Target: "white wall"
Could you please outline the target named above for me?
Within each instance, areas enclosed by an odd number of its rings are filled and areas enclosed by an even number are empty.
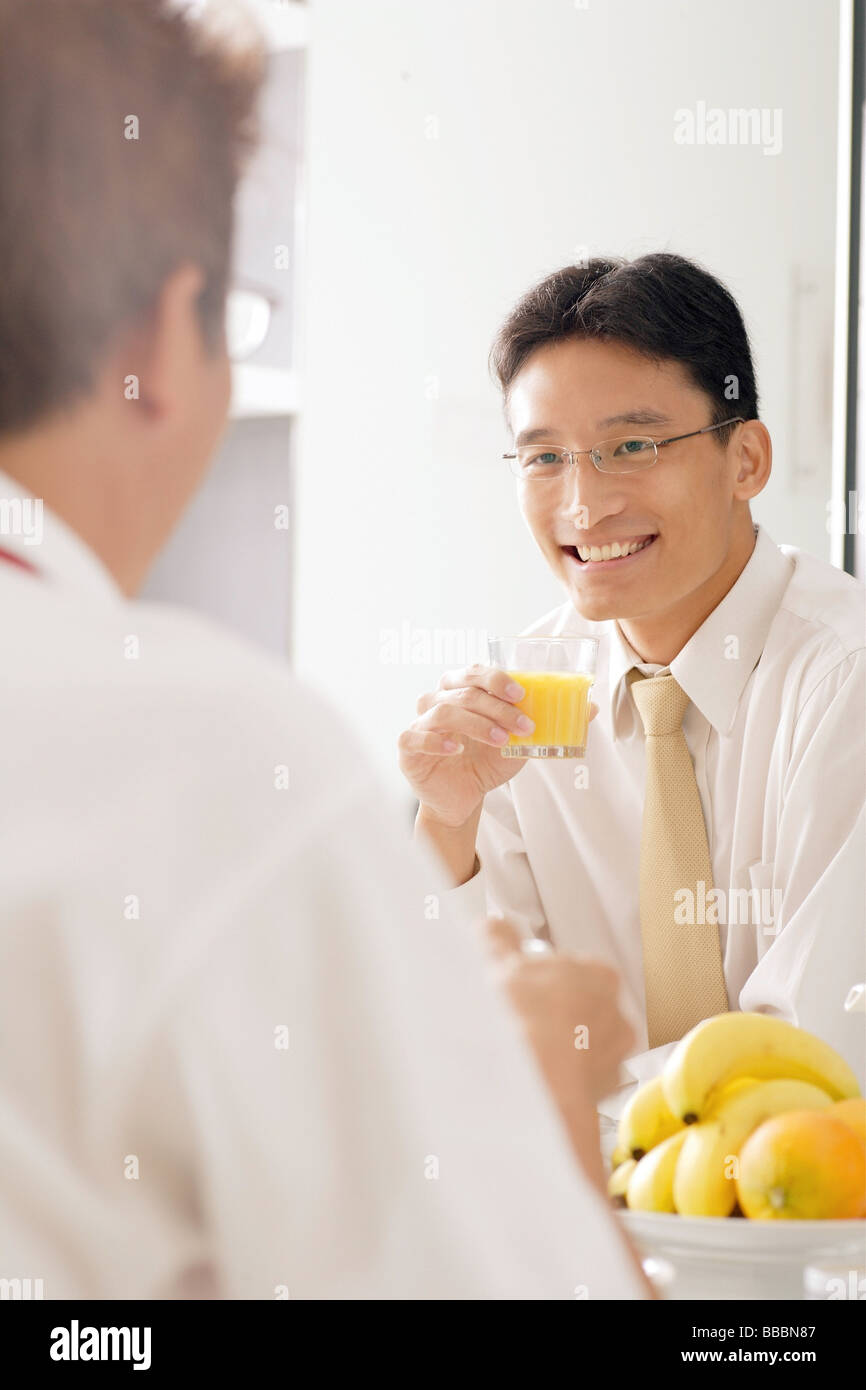
[[[740,301],[753,336],[764,417],[775,440],[775,477],[754,512],[776,538],[827,554],[834,230],[837,6],[808,0],[688,0],[579,4],[558,0],[313,0],[309,62],[309,207],[303,416],[296,495],[295,664],[345,707],[380,760],[394,767],[396,733],[413,718],[416,695],[435,684],[441,664],[382,663],[382,629],[454,629],[514,631],[562,600],[518,515],[511,480],[498,458],[505,441],[498,400],[485,370],[491,336],[513,301],[537,277],[585,252],[634,255],[666,248],[698,258],[723,278]],[[773,157],[754,146],[680,146],[673,141],[675,109],[707,106],[782,108],[783,151]],[[795,427],[801,419],[808,435],[795,451]]]

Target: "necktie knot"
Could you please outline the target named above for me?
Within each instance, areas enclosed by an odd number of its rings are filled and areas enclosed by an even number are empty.
[[[634,668],[628,674],[634,700],[643,724],[645,736],[662,736],[675,733],[681,729],[683,717],[690,699],[672,674],[645,677]]]

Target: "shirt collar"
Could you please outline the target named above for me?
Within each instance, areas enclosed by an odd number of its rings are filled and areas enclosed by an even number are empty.
[[[626,706],[631,704],[625,675],[635,666],[644,671],[669,670],[695,706],[721,736],[731,732],[741,694],[762,653],[770,627],[793,571],[794,562],[779,549],[762,526],[755,525],[755,544],[751,555],[734,585],[667,667],[646,666],[628,643],[615,620],[610,623],[608,675],[612,735],[615,740],[626,731]]]
[[[12,477],[0,470],[0,548],[15,555],[36,569],[38,576],[56,586],[107,601],[123,601],[125,596],[113,577],[97,555],[70,526]]]

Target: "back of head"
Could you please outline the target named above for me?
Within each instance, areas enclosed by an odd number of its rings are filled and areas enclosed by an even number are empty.
[[[260,46],[241,31],[211,30],[189,16],[176,0],[0,0],[0,331],[0,436],[21,431],[72,405],[92,388],[98,367],[119,332],[148,313],[167,277],[184,262],[198,265],[205,276],[198,307],[204,338],[215,343],[221,336],[231,254],[233,197],[243,160],[253,141],[255,104],[263,69]]]

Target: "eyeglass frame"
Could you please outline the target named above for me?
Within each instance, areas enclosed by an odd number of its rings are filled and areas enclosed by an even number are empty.
[[[660,440],[653,439],[649,436],[631,435],[601,441],[587,450],[571,450],[563,448],[556,451],[561,455],[568,456],[569,467],[573,467],[575,459],[582,454],[588,454],[596,471],[605,474],[615,476],[625,473],[640,471],[652,466],[658,460],[658,449],[668,444],[716,430],[728,425],[745,422],[744,417],[732,417],[729,419],[694,431]],[[654,444],[654,455],[652,461],[630,469],[610,470],[601,468],[592,455],[603,445],[618,442],[625,442],[631,439],[639,439]],[[502,455],[503,460],[517,460],[519,456],[517,452],[507,452]],[[527,475],[517,472],[512,466],[511,473],[518,478]],[[561,477],[562,473],[550,476]]]
[[[282,306],[283,301],[276,292],[269,287],[239,275],[232,277],[227,287],[224,305],[224,321],[226,325],[226,341],[230,362],[239,364],[245,362],[260,350],[267,338],[275,314]],[[264,334],[260,341],[251,347],[233,351],[229,341],[228,326],[228,315],[231,296],[237,294],[254,296],[266,305],[268,316]]]

